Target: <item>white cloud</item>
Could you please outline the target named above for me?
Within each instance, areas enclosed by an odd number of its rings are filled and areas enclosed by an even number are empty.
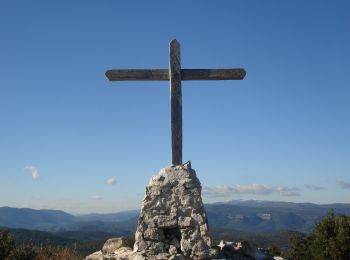
[[[295,187],[276,187],[277,192],[281,193],[279,194],[283,196],[289,196],[287,197],[294,196],[300,196],[300,189]]]
[[[207,186],[203,186],[202,192],[203,196],[210,197],[225,197],[227,194],[234,193],[232,189],[234,189],[230,187],[223,185],[225,186],[211,187]]]
[[[350,183],[345,181],[337,180],[337,184],[343,189],[350,189]]]
[[[234,189],[235,193],[255,194],[264,195],[270,194],[274,192],[275,191],[273,187],[271,187],[261,184],[251,184],[249,185],[236,185],[236,187]]]
[[[36,167],[32,166],[28,165],[30,166],[26,166],[22,169],[25,169],[23,170],[31,174],[33,180],[37,180],[39,178],[38,169],[37,171]]]
[[[227,196],[231,194],[247,194],[264,195],[268,195],[273,193],[277,193],[283,196],[300,196],[299,190],[301,189],[293,187],[275,186],[269,186],[262,184],[251,184],[247,185],[237,185],[233,187],[228,186],[224,185],[224,186],[213,187],[203,186],[203,196],[210,197],[223,197]]]
[[[92,195],[92,199],[97,200],[102,200],[102,197],[98,195],[94,195],[93,197]]]
[[[327,188],[320,186],[310,184],[312,185],[310,185],[306,184],[305,187],[307,189],[315,191],[321,190],[325,190]]]
[[[110,177],[112,178],[109,178],[104,182],[109,185],[113,185],[116,184],[116,178],[114,177]]]

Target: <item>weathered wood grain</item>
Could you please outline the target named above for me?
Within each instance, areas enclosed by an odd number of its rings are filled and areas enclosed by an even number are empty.
[[[241,80],[245,77],[246,73],[245,70],[240,68],[234,69],[226,68],[228,69],[182,69],[182,80]]]
[[[244,69],[238,68],[227,68],[223,69],[181,69],[181,80],[241,80],[245,77],[246,73]],[[124,69],[120,70],[108,70],[106,73],[107,78],[111,81],[124,81],[151,80],[169,80],[169,71],[166,69]]]
[[[141,80],[169,80],[169,71],[166,69],[123,69],[121,70],[107,70],[105,74],[110,81],[123,81],[136,80],[134,81]]]
[[[170,42],[170,62],[169,66],[170,84],[171,113],[171,123],[172,145],[172,165],[182,165],[182,104],[181,81],[181,72],[180,49],[180,44],[175,39]]]

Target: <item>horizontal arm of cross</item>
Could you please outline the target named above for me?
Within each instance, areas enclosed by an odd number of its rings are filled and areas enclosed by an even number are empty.
[[[181,69],[181,80],[241,80],[245,77],[246,73],[245,69],[239,68],[233,69]],[[123,70],[108,70],[106,73],[107,78],[111,81],[126,81],[149,80],[169,80],[169,70],[165,69],[127,69]]]

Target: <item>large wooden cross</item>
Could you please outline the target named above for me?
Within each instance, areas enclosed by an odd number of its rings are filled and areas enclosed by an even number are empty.
[[[111,81],[147,80],[170,80],[171,119],[172,158],[172,165],[182,165],[182,105],[181,80],[242,80],[245,76],[246,73],[244,69],[240,68],[234,69],[231,68],[227,69],[181,69],[180,56],[180,43],[175,39],[170,42],[170,60],[169,69],[134,69],[112,70],[108,70],[106,73],[107,78]]]

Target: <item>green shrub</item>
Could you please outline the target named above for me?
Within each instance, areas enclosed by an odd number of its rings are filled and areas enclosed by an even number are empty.
[[[11,235],[7,229],[1,229],[0,232],[0,259],[6,259],[10,254],[15,247],[15,244],[13,236]]]
[[[288,254],[290,259],[305,259],[330,260],[328,259],[346,260],[350,259],[350,216],[340,215],[336,216],[332,210],[319,222],[316,225],[312,233],[304,237],[298,236],[293,236],[291,239],[291,245]]]

